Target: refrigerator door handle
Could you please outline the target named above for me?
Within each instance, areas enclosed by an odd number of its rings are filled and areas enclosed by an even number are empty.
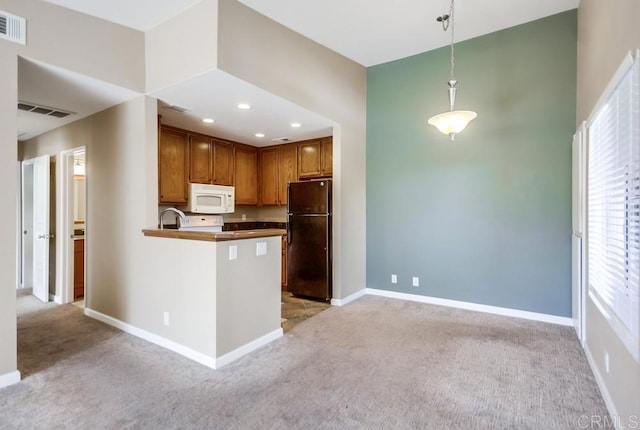
[[[287,222],[287,245],[289,245],[291,244],[292,236],[292,230],[290,226],[290,222]]]

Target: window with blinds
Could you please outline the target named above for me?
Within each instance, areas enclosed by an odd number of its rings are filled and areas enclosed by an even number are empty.
[[[588,125],[588,178],[587,193],[588,197],[587,214],[588,283],[591,296],[636,360],[640,360],[640,304],[639,300],[640,290],[640,60],[632,61],[610,93],[599,106]]]

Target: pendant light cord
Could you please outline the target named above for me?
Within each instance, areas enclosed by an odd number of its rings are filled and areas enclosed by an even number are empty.
[[[450,80],[455,80],[454,73],[455,64],[454,55],[454,33],[455,29],[454,18],[454,0],[451,0],[449,15],[449,23],[451,27],[451,33],[450,56]]]

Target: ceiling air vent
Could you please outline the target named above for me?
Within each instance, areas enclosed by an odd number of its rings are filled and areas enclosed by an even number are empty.
[[[287,137],[282,137],[273,139],[271,140],[274,142],[286,143],[291,141],[291,139]]]
[[[177,112],[182,113],[189,112],[190,110],[190,109],[176,105],[172,105],[168,107],[168,108]]]
[[[0,11],[0,38],[6,39],[26,46],[26,19],[1,11]]]
[[[45,115],[57,118],[63,118],[75,114],[75,113],[55,108],[48,107],[34,104],[22,101],[18,101],[18,109],[23,111]]]

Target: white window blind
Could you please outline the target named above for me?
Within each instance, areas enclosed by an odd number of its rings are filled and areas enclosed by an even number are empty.
[[[588,239],[588,280],[590,293],[619,336],[636,359],[640,359],[640,306],[639,302],[640,288],[640,62],[636,59],[628,68],[610,94],[599,107],[588,126],[588,215],[587,219]]]

